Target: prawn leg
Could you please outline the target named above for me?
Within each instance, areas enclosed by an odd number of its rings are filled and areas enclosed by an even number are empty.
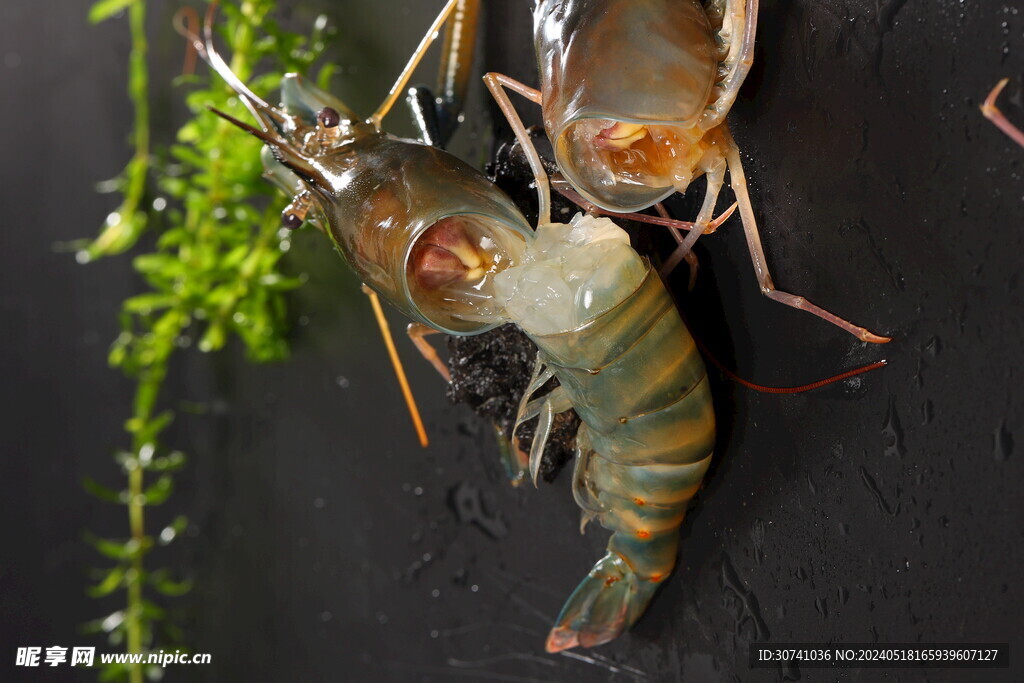
[[[441,376],[447,383],[451,383],[451,377],[449,369],[440,358],[436,350],[426,341],[425,337],[435,334],[440,334],[440,331],[421,323],[410,323],[407,328],[407,334],[414,345],[423,357]]]
[[[728,40],[727,54],[723,63],[727,69],[727,75],[717,86],[718,94],[704,115],[703,127],[708,130],[722,123],[735,101],[740,87],[748,74],[752,64],[759,0],[710,0],[705,7],[709,17],[720,20],[722,24],[717,33],[721,40]]]
[[[526,477],[529,470],[529,456],[521,450],[516,433],[520,425],[532,416],[536,416],[540,411],[534,409],[543,399],[539,402],[530,400],[533,394],[552,378],[553,372],[550,368],[546,368],[542,358],[538,353],[536,358],[531,377],[520,399],[516,420],[512,428],[512,433],[508,436],[508,447],[502,450],[501,457],[503,463],[513,485],[518,486]]]
[[[747,243],[752,262],[762,293],[770,299],[812,314],[850,333],[863,341],[875,343],[887,343],[891,338],[877,335],[862,327],[855,325],[812,303],[803,297],[778,290],[775,286],[768,268],[762,243],[748,191],[738,148],[725,123],[717,129],[722,138],[724,153],[731,178],[731,185],[737,199]]]
[[[692,291],[695,286],[699,268],[699,261],[694,251],[690,250],[682,253],[682,259],[687,263],[689,270],[688,291]],[[659,202],[655,206],[657,213],[664,218],[668,218],[669,214],[663,203]],[[679,229],[672,229],[672,235],[678,245],[682,245],[684,241],[682,233]],[[660,273],[663,278],[667,276],[670,271],[665,271],[664,266]],[[735,203],[728,213],[731,213],[735,208]]]
[[[606,210],[591,202],[573,190],[570,183],[559,176],[552,179],[552,185],[558,193],[591,215],[617,218],[670,228],[679,243],[683,240],[682,231],[692,231],[699,225],[695,222],[678,220],[670,218],[667,212],[660,203],[656,205],[658,216],[634,212],[619,212]],[[713,234],[732,215],[737,207],[735,203],[717,217],[701,226],[702,234]]]
[[[446,28],[441,63],[435,89],[420,85],[410,88],[407,100],[423,141],[432,146],[444,148],[458,126],[471,76],[481,5],[481,0],[459,0],[456,9]]]
[[[687,292],[692,292],[697,283],[697,270],[700,265],[697,259],[697,255],[691,250],[683,253],[683,258],[690,270],[690,280],[686,288]],[[669,210],[665,208],[664,204],[659,202],[653,206],[658,216],[665,218],[669,218]],[[672,232],[672,236],[678,246],[683,244],[683,231],[675,228]],[[660,274],[664,278],[668,278],[669,273],[663,268]],[[734,203],[729,211],[729,215],[731,215],[736,206]]]
[[[698,238],[705,233],[714,231],[708,229],[712,222],[713,213],[724,181],[726,166],[725,160],[717,157],[705,174],[707,183],[705,195],[699,214],[694,222],[696,227],[680,242],[676,249],[662,267],[660,274],[665,278],[671,273],[681,260],[685,259],[690,254]],[[691,274],[695,275],[695,270],[691,270]]]
[[[995,104],[1002,91],[1009,82],[1009,78],[1004,78],[994,87],[981,107],[982,114],[987,118],[1010,138],[1020,146],[1024,147],[1024,131],[1022,131],[1010,122]]]
[[[530,396],[553,376],[553,371],[548,370],[536,376],[527,389],[520,404],[519,413],[515,424],[514,431],[525,421],[540,416],[528,460],[528,468],[531,480],[536,485],[542,457],[553,427],[555,415],[571,410],[573,405],[564,388],[559,386],[541,398],[525,402]],[[513,440],[518,450],[518,440]]]
[[[558,387],[548,394],[542,401],[543,405],[538,409],[539,419],[529,457],[529,475],[535,487],[537,486],[537,480],[544,451],[554,425],[554,419],[557,414],[573,409],[573,405],[563,387]]]
[[[548,175],[526,128],[503,88],[508,88],[539,104],[541,100],[541,93],[503,74],[491,72],[484,76],[485,83],[512,129],[528,161],[535,178],[539,203],[538,226],[550,223],[550,183]]]
[[[374,114],[369,119],[378,129],[382,121],[392,108],[428,49],[436,38],[439,31],[452,17],[462,0],[449,0],[438,16],[430,27],[396,81],[391,88],[387,96]]]
[[[425,448],[430,444],[416,403],[395,345],[377,293],[371,288],[364,284],[362,290],[369,300],[379,327],[380,332],[393,367],[397,379],[419,439],[421,446]]]

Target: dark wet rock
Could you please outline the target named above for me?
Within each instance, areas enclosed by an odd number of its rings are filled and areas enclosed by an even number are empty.
[[[509,438],[516,419],[519,403],[531,376],[537,349],[527,336],[511,323],[482,334],[468,337],[449,337],[449,368],[453,378],[447,392],[450,400],[468,405],[480,416],[491,421]],[[542,460],[540,472],[545,481],[551,482],[574,453],[576,431],[581,422],[573,410],[556,417]],[[536,420],[531,420],[520,427],[517,434],[520,448],[528,453],[533,441]],[[535,395],[540,397],[557,386],[557,380],[552,380]]]

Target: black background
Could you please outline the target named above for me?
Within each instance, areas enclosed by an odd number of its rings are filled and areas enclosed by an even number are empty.
[[[170,603],[195,651],[213,653],[212,666],[168,669],[171,681],[484,680],[929,680],[1010,680],[1011,671],[917,670],[749,670],[746,647],[751,641],[1010,642],[1014,662],[1021,640],[1021,407],[1017,396],[1022,330],[1020,272],[1024,154],[979,115],[977,106],[999,77],[1015,78],[1001,104],[1012,118],[1024,124],[1019,77],[1024,70],[1024,5],[948,0],[769,0],[762,3],[755,66],[731,114],[777,285],[896,339],[886,347],[867,346],[815,319],[760,297],[736,220],[702,243],[702,282],[684,302],[695,327],[746,377],[769,384],[797,384],[885,356],[891,366],[857,380],[799,396],[766,396],[719,383],[720,444],[716,467],[684,525],[681,563],[636,628],[608,647],[553,656],[543,653],[543,639],[564,599],[601,553],[606,533],[595,528],[582,538],[566,475],[538,490],[506,486],[489,429],[463,408],[446,404],[441,381],[401,343],[434,443],[418,449],[365,301],[351,276],[316,234],[297,237],[288,268],[309,273],[311,282],[293,297],[294,358],[286,364],[253,368],[235,350],[214,358],[188,353],[174,366],[165,399],[205,403],[205,415],[182,414],[166,439],[192,457],[169,504],[151,512],[151,530],[182,512],[192,519],[187,542],[150,557],[195,579],[195,591]],[[72,669],[21,671],[11,668],[17,646],[112,645],[78,634],[79,624],[117,608],[119,597],[99,602],[84,596],[88,567],[101,563],[80,534],[123,535],[127,515],[84,494],[82,477],[120,483],[109,453],[124,445],[131,384],[104,365],[120,300],[140,289],[126,256],[82,267],[54,245],[94,233],[116,200],[92,189],[125,163],[131,111],[124,92],[128,32],[123,20],[87,27],[85,2],[6,0],[0,8],[2,106],[0,439],[0,650],[5,680],[75,681]],[[318,2],[281,10],[287,24],[303,28],[322,10],[339,29],[333,55],[347,67],[335,90],[361,113],[372,111],[442,2]],[[529,2],[490,2],[483,52],[486,66],[534,84]],[[180,122],[179,92],[166,83],[180,67],[181,42],[169,29],[172,2],[154,2],[151,11],[157,125]],[[454,150],[478,166],[490,155],[490,108],[477,85]],[[457,518],[452,498],[479,500],[483,523]],[[392,127],[410,135],[403,113]]]

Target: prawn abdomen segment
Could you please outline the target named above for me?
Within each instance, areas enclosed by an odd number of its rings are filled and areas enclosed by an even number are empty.
[[[581,417],[580,451],[574,486],[587,515],[612,532],[607,555],[599,561],[568,599],[547,642],[549,652],[580,646],[591,647],[614,639],[640,617],[661,581],[673,570],[678,544],[678,530],[690,500],[697,493],[711,460],[715,434],[715,421],[705,368],[695,345],[657,274],[648,267],[641,284],[622,301],[574,330],[550,335],[531,335]]]
[[[619,430],[633,431],[643,424],[646,430],[658,414],[667,412],[680,415],[681,404],[693,391],[699,394],[685,404],[686,409],[702,403],[706,396],[705,371],[697,348],[675,310],[671,309],[651,323],[644,320],[639,337],[629,350],[606,364],[584,369],[549,364],[558,374],[561,382],[572,394],[576,410],[593,431],[599,434],[612,434]],[[605,396],[619,396],[619,401],[612,409],[606,404]],[[656,364],[653,359],[663,360],[663,364]],[[669,356],[664,349],[670,349],[674,352]]]
[[[657,274],[648,267],[640,286],[620,303],[575,330],[551,335],[532,335],[587,428],[591,447],[605,460],[628,465],[668,465],[693,463],[705,457],[713,448],[715,422],[704,364],[693,340]]]

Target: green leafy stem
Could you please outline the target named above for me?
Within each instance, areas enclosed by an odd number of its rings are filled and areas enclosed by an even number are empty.
[[[147,532],[147,509],[163,504],[173,491],[173,474],[185,464],[185,455],[162,444],[160,435],[172,422],[174,412],[161,408],[163,388],[174,357],[195,344],[202,353],[221,350],[233,335],[241,340],[251,361],[264,362],[287,358],[285,293],[303,281],[283,274],[280,263],[289,246],[289,235],[280,226],[279,202],[253,201],[274,191],[261,178],[258,140],[239,133],[206,110],[213,106],[243,119],[247,114],[233,91],[217,79],[182,76],[179,85],[190,87],[186,100],[193,115],[177,132],[175,143],[165,150],[151,150],[150,73],[147,65],[146,0],[99,0],[88,14],[93,24],[127,11],[131,42],[128,94],[134,107],[133,156],[120,176],[105,186],[122,194],[119,207],[109,215],[101,233],[77,252],[82,263],[129,251],[145,239],[147,252],[134,256],[133,265],[148,288],[123,302],[120,318],[121,331],[109,352],[109,362],[136,382],[131,416],[124,425],[132,447],[114,454],[127,483],[117,490],[87,479],[86,488],[100,499],[127,507],[129,535],[125,538],[86,537],[96,550],[114,564],[100,571],[89,593],[99,598],[123,591],[125,606],[87,626],[133,653],[142,653],[167,640],[176,641],[181,635],[167,620],[164,609],[148,598],[152,591],[169,598],[189,591],[189,582],[175,580],[167,569],[148,570],[146,557],[156,546],[169,544],[188,527],[185,516],[172,519],[155,538]],[[285,32],[268,18],[277,0],[244,0],[238,3],[223,2],[216,29],[231,51],[230,68],[257,91],[273,91],[285,71],[307,71],[322,53],[326,24],[321,16],[311,38]],[[101,673],[101,679],[141,682],[146,671],[142,665],[111,665]],[[253,67],[264,60],[278,68],[252,80]],[[332,69],[324,66],[318,80],[324,83]]]

